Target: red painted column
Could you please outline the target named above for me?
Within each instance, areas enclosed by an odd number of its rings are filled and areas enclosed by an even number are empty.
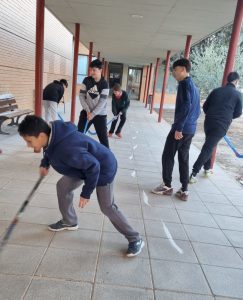
[[[166,63],[164,75],[162,91],[161,98],[159,113],[158,122],[161,122],[163,114],[163,108],[165,96],[166,88],[168,80],[169,73],[170,59],[171,51],[168,50],[167,52]]]
[[[108,79],[108,70],[109,62],[107,61],[105,61],[105,69],[104,76],[107,81]]]
[[[147,108],[148,102],[148,97],[150,89],[151,76],[152,70],[152,63],[150,63],[149,72],[148,84],[147,88],[146,97],[145,104],[145,108]]]
[[[106,59],[102,58],[102,75],[104,78],[105,68],[105,60]]]
[[[154,101],[156,89],[156,87],[158,76],[158,70],[160,59],[158,58],[157,57],[155,71],[154,75],[154,79],[153,92],[151,104],[150,109],[150,114],[154,113],[153,112]]]
[[[146,97],[145,99],[146,95],[146,93],[148,78],[149,66],[146,66],[146,75],[144,91],[143,102],[144,104]]]
[[[100,59],[100,51],[98,51],[97,54],[97,59],[101,60]]]
[[[76,99],[76,95],[77,77],[78,60],[79,46],[80,27],[80,24],[76,23],[75,26],[74,48],[73,67],[72,86],[71,105],[71,122],[75,123],[75,115]]]
[[[36,37],[35,58],[35,113],[37,116],[41,116],[42,112],[42,108],[43,86],[43,68],[44,46],[44,18],[45,0],[37,0],[36,3]]]
[[[185,45],[184,57],[188,59],[189,59],[191,46],[192,35],[187,35],[186,46]]]
[[[223,78],[222,83],[222,85],[225,85],[227,81],[227,77],[229,73],[233,71],[237,49],[238,44],[240,37],[241,28],[243,17],[243,2],[242,0],[238,0],[236,9],[235,14],[234,20],[231,37],[226,61]],[[215,147],[213,151],[212,157],[211,160],[211,167],[212,169],[215,162],[217,148]]]
[[[93,42],[90,42],[89,45],[89,50],[88,65],[88,76],[90,76],[90,70],[89,66],[92,60],[93,46]]]

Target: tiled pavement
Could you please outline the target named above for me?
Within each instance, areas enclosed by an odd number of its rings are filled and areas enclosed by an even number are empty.
[[[75,193],[75,205],[78,211],[80,228],[78,231],[53,233],[47,230],[46,225],[56,221],[60,218],[55,191],[55,184],[59,177],[53,170],[41,185],[27,209],[0,258],[0,300],[20,299],[49,300],[55,299],[72,300],[111,300],[204,300],[243,299],[243,188],[216,165],[213,177],[209,179],[201,177],[197,184],[190,186],[190,199],[186,202],[181,202],[174,197],[164,197],[151,194],[150,189],[161,182],[161,154],[164,142],[170,126],[163,121],[160,125],[156,121],[157,114],[152,115],[139,103],[133,101],[124,130],[124,138],[120,140],[114,138],[110,140],[111,148],[119,161],[119,170],[116,178],[115,191],[116,202],[128,217],[132,225],[140,231],[147,245],[140,256],[132,259],[124,257],[127,246],[127,242],[112,226],[99,210],[95,194],[85,209],[78,209],[79,191]],[[17,135],[13,134],[9,136],[0,136],[0,147],[4,151],[0,158],[0,234],[1,236],[38,177],[38,166],[41,155],[32,153]],[[176,161],[174,172],[174,187],[179,189],[178,165]],[[192,164],[198,154],[198,150],[192,145],[190,159]]]

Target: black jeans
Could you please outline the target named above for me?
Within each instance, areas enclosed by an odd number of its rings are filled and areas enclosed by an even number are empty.
[[[173,167],[174,167],[174,158],[177,151],[178,151],[178,160],[179,164],[180,182],[181,182],[183,191],[185,191],[188,189],[189,175],[189,151],[193,135],[194,134],[183,134],[183,138],[180,140],[176,140],[174,137],[174,131],[170,131],[167,137],[162,156],[162,175],[165,186],[171,187]]]
[[[88,130],[92,124],[94,125],[98,138],[101,144],[102,144],[108,148],[109,148],[109,143],[107,133],[107,116],[105,115],[96,115],[89,123],[87,129]],[[78,125],[78,129],[80,132],[84,132],[85,127],[87,120],[87,114],[85,110],[82,110],[80,113]]]
[[[206,135],[204,144],[198,157],[195,163],[194,163],[192,172],[194,176],[201,170],[201,169],[203,165],[205,170],[209,170],[211,165],[211,158],[213,151],[214,148],[218,143],[224,136],[226,134],[225,130],[214,128],[216,127],[208,127],[207,123],[205,123],[204,126],[205,135]]]
[[[117,134],[120,133],[126,121],[126,112],[124,112],[124,114],[123,112],[121,116],[120,114],[120,122],[117,128],[115,133]],[[117,119],[113,120],[110,128],[109,133],[114,133],[116,125],[118,121],[119,117]],[[118,115],[119,113],[121,111],[118,111]]]

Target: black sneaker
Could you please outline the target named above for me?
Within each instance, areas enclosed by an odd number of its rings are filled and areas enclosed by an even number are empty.
[[[50,231],[55,231],[55,232],[59,231],[68,230],[76,230],[78,229],[78,225],[77,224],[73,225],[70,225],[64,224],[62,220],[61,220],[56,223],[49,225],[48,228]]]
[[[127,255],[126,253],[127,257],[132,257],[137,255],[141,253],[142,249],[143,248],[145,244],[143,240],[141,239],[139,240],[134,242],[130,242],[128,246]]]

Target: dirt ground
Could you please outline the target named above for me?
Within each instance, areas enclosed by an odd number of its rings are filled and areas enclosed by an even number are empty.
[[[243,184],[243,158],[237,158],[229,147],[223,139],[218,145],[217,150],[216,160],[219,165],[228,173],[235,178],[235,179]],[[235,147],[240,154],[243,154],[243,117],[241,116],[240,118],[233,120],[231,125],[227,134],[233,143]],[[203,129],[204,115],[202,112],[199,120],[196,134],[193,139],[193,143],[197,148],[201,149],[204,141],[204,131]],[[174,116],[174,109],[164,109],[164,118],[168,123],[172,124]]]

